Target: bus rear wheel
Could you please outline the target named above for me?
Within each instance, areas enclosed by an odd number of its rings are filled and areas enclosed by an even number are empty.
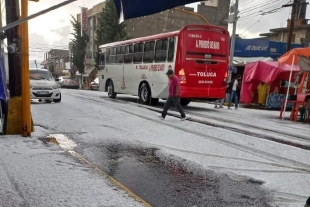
[[[151,92],[149,86],[145,83],[144,83],[140,86],[139,91],[139,98],[142,103],[146,105],[148,105],[150,102],[151,96]]]
[[[113,81],[111,80],[110,80],[107,88],[108,96],[109,98],[114,99],[116,98],[117,94],[118,93],[115,93]]]
[[[191,99],[182,99],[181,98],[180,103],[182,106],[187,106],[191,101]]]

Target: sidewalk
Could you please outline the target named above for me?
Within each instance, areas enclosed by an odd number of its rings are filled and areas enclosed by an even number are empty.
[[[124,192],[113,186],[102,176],[97,173],[92,169],[84,167],[72,158],[68,156],[56,145],[51,144],[45,145],[37,138],[40,135],[35,133],[33,138],[24,138],[16,136],[0,136],[0,207],[17,207],[21,206],[42,207],[52,207],[59,206],[74,207],[81,206],[85,207],[92,206],[143,206],[131,198]]]

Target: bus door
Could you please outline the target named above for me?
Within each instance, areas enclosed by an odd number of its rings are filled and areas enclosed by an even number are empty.
[[[103,86],[105,86],[106,76],[106,48],[103,48],[98,54],[98,61],[97,59],[98,67],[98,72],[99,86],[99,90],[101,91],[105,91],[105,87]]]

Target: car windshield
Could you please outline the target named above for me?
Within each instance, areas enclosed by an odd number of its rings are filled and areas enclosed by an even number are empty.
[[[49,71],[35,70],[30,70],[30,79],[35,80],[52,80],[53,78],[50,72]]]

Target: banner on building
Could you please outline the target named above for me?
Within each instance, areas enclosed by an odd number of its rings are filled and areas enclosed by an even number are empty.
[[[84,31],[85,32],[86,32],[88,27],[88,23],[87,18],[88,20],[87,10],[89,9],[82,7],[81,10],[81,20],[82,36]]]

